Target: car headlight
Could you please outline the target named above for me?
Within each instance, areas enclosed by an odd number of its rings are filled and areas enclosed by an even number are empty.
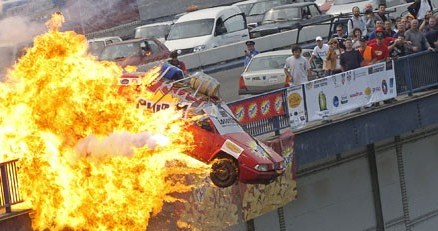
[[[206,46],[204,45],[199,45],[201,46],[197,46],[193,48],[193,52],[199,52],[205,50]]]
[[[254,38],[261,37],[261,32],[251,32],[250,35],[251,38]]]
[[[257,164],[254,168],[259,171],[264,172],[265,172],[270,170],[270,168],[268,164]]]

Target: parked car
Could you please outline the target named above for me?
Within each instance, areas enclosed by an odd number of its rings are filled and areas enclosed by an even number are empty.
[[[254,56],[241,75],[239,82],[239,95],[252,94],[257,94],[270,91],[288,86],[290,85],[286,81],[286,77],[284,73],[285,60],[292,55],[291,49],[286,50],[282,50],[266,52]],[[310,64],[313,70],[314,78],[319,77],[319,64],[316,60]],[[303,49],[302,54],[306,59],[309,59],[313,49]]]
[[[284,158],[269,147],[247,133],[240,125],[230,109],[217,95],[219,87],[218,81],[212,77],[202,73],[198,73],[190,76],[184,81],[175,82],[167,69],[162,66],[162,74],[146,89],[155,95],[146,99],[140,98],[136,107],[155,111],[165,109],[173,105],[179,105],[185,116],[181,119],[186,119],[186,130],[193,135],[193,148],[187,154],[207,164],[211,164],[210,177],[215,185],[222,188],[231,186],[237,182],[256,184],[268,184],[284,173],[291,160]],[[118,92],[123,95],[124,89],[128,87],[137,86],[143,73],[125,73],[120,79],[120,87]],[[162,97],[164,92],[168,97]]]
[[[122,40],[121,38],[117,36],[112,36],[114,37],[103,37],[90,39],[88,40],[88,44],[89,48],[88,49],[89,53],[90,53],[96,56],[100,56],[99,55],[105,47],[109,45],[117,42],[121,42]]]
[[[322,14],[318,7],[315,3],[309,2],[304,2],[302,3],[298,3],[290,4],[282,6],[275,7],[265,13],[263,20],[261,25],[257,27],[250,30],[250,37],[255,38],[298,28],[301,25],[306,25],[324,21],[328,20],[333,17],[330,15]]]
[[[261,24],[261,23],[266,12],[272,8],[278,6],[295,3],[302,2],[312,2],[312,0],[268,0],[270,1],[264,0],[249,0],[241,2],[240,2],[233,4],[237,6],[245,13],[247,21],[248,28],[252,28],[256,27]]]
[[[326,14],[331,14],[333,15],[351,13],[353,7],[356,6],[362,11],[365,7],[366,5],[371,3],[373,5],[373,9],[377,9],[378,8],[378,4],[379,2],[375,0],[325,0],[325,1],[320,7],[320,8],[325,10]],[[406,0],[386,0],[386,5],[387,10],[390,10],[390,8],[397,8],[398,13],[399,12],[404,11],[401,9],[406,9],[409,4],[411,4],[412,3],[407,3]],[[400,8],[396,6],[403,6],[403,8]]]
[[[164,43],[166,38],[170,31],[171,26],[173,22],[171,21],[165,21],[167,22],[162,22],[144,25],[139,27],[135,28],[135,33],[134,37],[137,38],[155,38],[161,42],[162,43]]]
[[[168,58],[170,54],[170,52],[167,47],[155,38],[146,39],[140,38],[136,39],[127,40],[109,45],[105,47],[101,53],[98,58],[101,60],[116,61],[121,67],[132,66],[136,66]]]
[[[188,13],[180,17],[172,27],[165,44],[171,51],[176,50],[181,55],[205,50],[228,44],[246,40],[249,38],[249,34],[244,15],[237,6],[223,6],[199,10]]]

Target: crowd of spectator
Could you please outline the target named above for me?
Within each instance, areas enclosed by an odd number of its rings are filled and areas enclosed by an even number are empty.
[[[380,62],[386,61],[417,52],[428,50],[434,51],[438,46],[438,32],[437,17],[432,14],[432,9],[430,8],[425,12],[421,19],[417,19],[411,14],[396,19],[394,24],[385,14],[386,8],[384,4],[380,4],[376,13],[373,13],[371,5],[366,5],[362,12],[357,6],[352,8],[352,15],[348,21],[345,29],[342,24],[338,24],[336,28],[336,33],[329,39],[326,45],[320,36],[316,37],[316,43],[309,61],[311,62],[316,59],[322,59],[324,74],[326,76],[368,65]]]

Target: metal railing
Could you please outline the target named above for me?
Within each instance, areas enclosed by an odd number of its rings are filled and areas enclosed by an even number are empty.
[[[398,96],[403,95],[411,95],[416,92],[438,86],[438,52],[425,51],[405,56],[394,60],[394,68],[396,81],[397,93]],[[289,114],[286,109],[285,114],[250,122],[246,124],[242,125],[249,134],[256,136],[268,133],[275,132],[275,134],[279,134],[280,130],[290,126],[289,121],[290,121]],[[261,95],[253,96],[245,99],[234,101],[227,104],[230,106],[237,106],[251,100],[254,100],[258,98],[262,99],[265,95],[270,93],[266,93]],[[283,105],[287,105],[287,101],[286,97],[287,93],[286,88],[277,91],[283,91]]]
[[[1,189],[0,198],[0,208],[5,208],[6,213],[11,213],[11,206],[18,203],[23,202],[23,199],[21,198],[18,183],[18,179],[16,163],[19,160],[17,159],[1,163],[0,164],[0,171],[1,179],[0,186],[1,184],[0,191]]]

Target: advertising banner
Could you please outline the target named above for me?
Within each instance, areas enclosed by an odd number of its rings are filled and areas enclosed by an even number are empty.
[[[287,101],[288,113],[290,121],[290,125],[292,129],[298,129],[304,127],[306,124],[307,119],[306,117],[305,106],[303,90],[303,86],[302,85],[293,87],[287,89]]]
[[[275,116],[284,115],[285,111],[283,105],[283,92],[276,92],[270,94],[264,95],[261,97],[251,98],[247,100],[239,102],[239,104],[235,104],[230,106],[230,108],[240,123],[244,125],[252,122],[270,118]]]
[[[392,61],[385,63],[378,63],[371,66],[360,68],[309,82],[304,85],[308,121],[322,120],[326,117],[350,111],[363,106],[368,106],[374,103],[393,98],[397,96],[395,79],[395,75]]]

